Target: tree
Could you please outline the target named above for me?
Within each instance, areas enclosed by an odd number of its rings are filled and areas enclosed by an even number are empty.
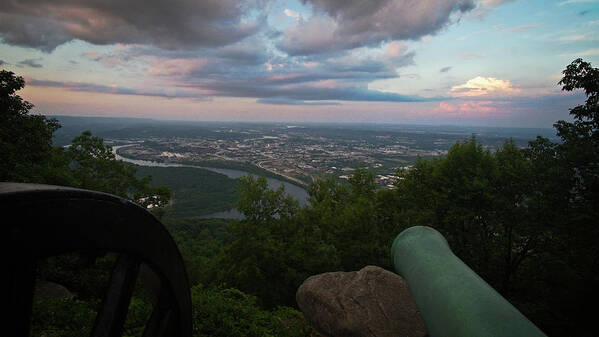
[[[2,156],[0,163],[0,181],[30,182],[43,183],[51,179],[47,177],[48,167],[53,155],[52,142],[52,135],[60,126],[55,119],[47,119],[43,116],[28,114],[34,105],[22,99],[16,92],[24,87],[25,83],[23,78],[16,75],[11,71],[0,70],[0,152]]]
[[[539,202],[538,182],[534,178],[533,164],[524,151],[509,140],[493,154],[485,149],[473,138],[468,141],[453,145],[445,158],[428,161],[420,160],[411,169],[400,172],[400,178],[397,183],[397,204],[405,226],[422,225],[435,227],[445,235],[453,251],[479,274],[508,297],[522,271],[523,264],[531,260],[548,236],[538,218],[545,211],[545,205]]]
[[[569,91],[577,89],[583,89],[587,97],[585,104],[576,106],[570,110],[570,115],[574,117],[574,122],[559,121],[554,124],[558,134],[564,142],[558,146],[558,151],[561,156],[576,172],[573,178],[575,202],[582,207],[599,204],[599,72],[599,68],[593,68],[590,63],[585,62],[581,59],[576,59],[563,71],[564,77],[559,83],[563,85],[562,90]],[[595,212],[590,214],[589,220],[596,219],[599,213]]]
[[[296,289],[308,276],[326,271],[335,263],[336,255],[334,248],[324,243],[317,223],[313,223],[307,218],[300,215],[297,202],[286,194],[283,186],[276,190],[270,190],[264,177],[256,178],[248,176],[240,178],[240,197],[237,209],[244,214],[245,219],[228,224],[228,236],[231,244],[226,246],[214,262],[214,283],[232,286],[259,297],[264,305],[271,307],[282,304],[294,306]]]
[[[82,188],[94,190],[117,195],[131,200],[146,208],[160,208],[166,206],[172,194],[166,186],[150,186],[151,176],[136,178],[136,168],[117,160],[110,146],[104,145],[102,138],[93,136],[90,131],[84,131],[81,135],[75,138],[66,152],[73,178],[73,185]]]
[[[561,308],[571,320],[571,325],[584,325],[584,322],[592,320],[592,304],[599,300],[599,277],[596,272],[599,268],[599,186],[599,69],[580,59],[576,59],[563,71],[564,77],[559,83],[566,92],[582,88],[586,96],[586,102],[571,109],[569,114],[574,118],[574,122],[558,121],[554,125],[563,142],[555,146],[555,160],[558,166],[570,173],[567,195],[568,199],[567,206],[561,210],[567,217],[554,227],[553,253],[556,260],[560,262],[568,272],[560,277],[570,288],[569,298]],[[580,335],[593,335],[588,331],[581,330]]]

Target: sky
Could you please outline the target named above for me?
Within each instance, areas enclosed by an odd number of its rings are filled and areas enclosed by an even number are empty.
[[[599,0],[243,0],[147,0],[143,1],[109,0],[4,0],[0,10],[0,67],[25,77],[27,87],[18,93],[35,105],[34,112],[49,115],[140,117],[171,120],[394,123],[530,127],[550,127],[556,120],[569,118],[568,109],[584,102],[584,95],[579,92],[562,92],[558,83],[566,66],[579,56],[597,67],[599,63]]]

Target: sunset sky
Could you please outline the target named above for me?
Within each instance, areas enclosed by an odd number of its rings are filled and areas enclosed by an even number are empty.
[[[354,1],[334,0],[270,1],[204,0],[136,1],[114,0],[4,0],[0,10],[0,67],[25,77],[28,86],[19,94],[36,105],[35,112],[51,115],[114,116],[186,120],[402,123],[540,127],[550,127],[555,120],[568,118],[568,108],[583,102],[583,93],[562,93],[558,84],[564,67],[578,56],[599,67],[599,0],[364,0]]]

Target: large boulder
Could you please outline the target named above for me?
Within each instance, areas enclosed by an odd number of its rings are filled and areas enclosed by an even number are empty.
[[[396,274],[375,266],[368,266],[356,272],[330,272],[309,277],[299,288],[296,295],[297,303],[314,328],[324,335],[331,337],[421,337],[426,336],[426,328],[404,280]]]

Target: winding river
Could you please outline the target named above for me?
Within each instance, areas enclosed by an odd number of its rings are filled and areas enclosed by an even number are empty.
[[[129,144],[127,145],[113,146],[112,151],[115,155],[116,159],[126,162],[141,166],[156,167],[189,167],[203,169],[215,172],[226,176],[233,179],[248,175],[255,177],[259,176],[242,170],[216,168],[192,165],[188,165],[173,163],[164,163],[153,161],[133,159],[124,157],[118,154],[117,149],[125,147],[134,146],[137,144]],[[308,202],[308,194],[304,189],[296,185],[273,178],[266,178],[269,188],[276,189],[283,185],[287,194],[298,201],[300,205],[305,206]],[[202,216],[202,218],[214,218],[237,219],[244,218],[236,209],[231,209],[226,211],[218,212]]]

